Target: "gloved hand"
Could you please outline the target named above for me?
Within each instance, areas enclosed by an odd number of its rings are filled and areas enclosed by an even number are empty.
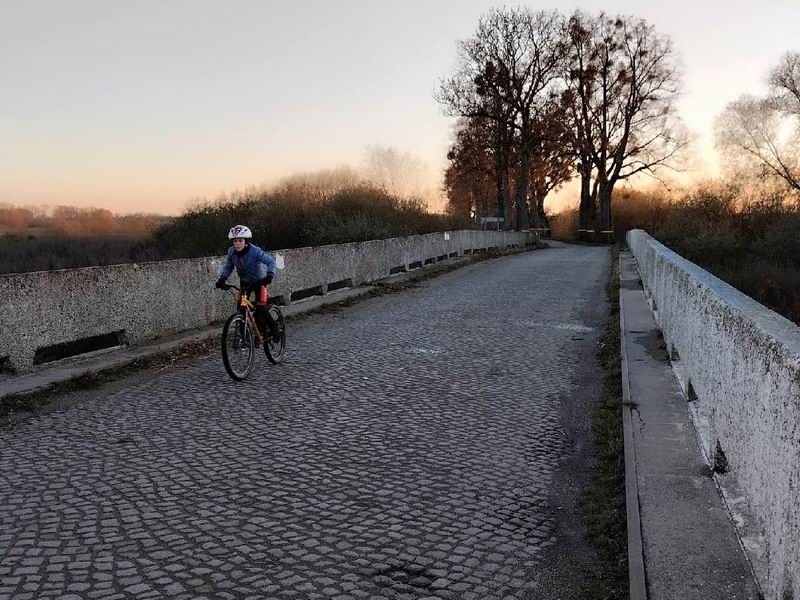
[[[224,290],[230,289],[231,286],[226,283],[225,279],[221,278],[219,279],[218,279],[215,285],[216,288]]]
[[[262,282],[264,285],[268,285],[272,282],[274,277],[274,273],[268,273],[265,278],[263,278]]]

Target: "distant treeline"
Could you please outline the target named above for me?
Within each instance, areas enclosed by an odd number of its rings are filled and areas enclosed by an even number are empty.
[[[5,203],[0,203],[0,235],[21,238],[85,237],[90,236],[141,238],[149,236],[155,228],[165,220],[163,216],[147,214],[115,215],[110,210],[95,208],[81,208],[69,206],[59,206],[51,209],[30,207],[18,207]]]
[[[102,209],[80,209],[60,207],[51,213],[29,209],[18,209],[4,205],[0,206],[0,273],[24,272],[180,258],[220,255],[228,248],[227,232],[233,224],[246,224],[254,231],[254,242],[269,250],[389,238],[471,227],[469,220],[429,212],[421,200],[396,196],[377,185],[359,181],[320,182],[312,177],[295,177],[272,189],[255,189],[226,196],[214,202],[198,206],[175,218],[136,215],[116,216]]]
[[[685,258],[697,264],[761,303],[800,325],[800,202],[793,201],[781,191],[777,193],[744,191],[732,183],[715,182],[702,185],[680,195],[672,195],[667,192],[624,190],[615,193],[615,234],[618,240],[625,240],[625,231],[638,228],[644,230]],[[564,239],[577,239],[578,215],[576,209],[564,212],[551,220],[554,236]]]
[[[116,215],[105,209],[61,206],[50,209],[44,208],[16,207],[8,204],[0,204],[0,273],[23,272],[156,260],[162,255],[151,241],[151,236],[158,226],[164,223],[166,218],[162,216],[142,214]]]

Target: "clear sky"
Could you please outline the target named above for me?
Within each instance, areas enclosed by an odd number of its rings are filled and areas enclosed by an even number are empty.
[[[155,212],[174,215],[193,200],[272,181],[297,171],[361,164],[367,145],[391,146],[425,160],[432,175],[442,172],[452,124],[432,97],[439,78],[453,70],[457,40],[470,36],[480,15],[499,3],[482,0],[219,0],[0,0],[0,201],[18,205],[65,204],[104,207],[116,212]],[[710,129],[714,117],[739,94],[763,92],[766,73],[784,51],[800,49],[800,4],[797,0],[636,2],[629,0],[584,0],[576,4],[528,3],[531,8],[634,14],[648,19],[660,32],[671,36],[684,68],[685,92],[680,106],[686,124],[699,135],[700,153],[712,163]]]

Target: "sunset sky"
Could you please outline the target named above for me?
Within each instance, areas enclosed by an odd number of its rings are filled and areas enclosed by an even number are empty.
[[[432,97],[439,78],[453,70],[457,40],[471,36],[480,15],[498,3],[481,0],[304,0],[288,1],[118,0],[0,0],[0,204],[98,206],[117,212],[178,213],[194,200],[273,181],[293,172],[362,164],[366,147],[375,144],[411,154],[427,163],[433,187],[443,168],[452,124]],[[699,156],[714,169],[711,124],[727,103],[743,93],[763,93],[766,73],[787,50],[800,50],[800,4],[797,0],[636,2],[625,0],[586,0],[573,6],[553,3],[526,4],[534,9],[554,8],[632,14],[646,18],[662,33],[671,36],[684,70],[684,95],[680,106],[686,123],[699,137]]]

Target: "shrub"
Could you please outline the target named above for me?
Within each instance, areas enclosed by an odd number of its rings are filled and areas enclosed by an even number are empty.
[[[204,207],[198,207],[163,225],[155,233],[155,239],[165,254],[173,256],[196,256],[222,254],[228,245],[227,231],[235,223],[245,223],[253,230],[255,242],[267,249],[289,248],[389,238],[469,227],[469,223],[451,216],[428,213],[421,201],[394,197],[382,189],[366,183],[350,184],[326,191],[316,187],[293,182],[275,191],[252,190]]]
[[[796,203],[786,202],[779,197],[752,197],[745,195],[736,187],[711,183],[706,183],[675,198],[653,192],[637,192],[625,191],[615,198],[615,227],[617,239],[623,239],[627,230],[641,228],[685,258],[699,265],[775,311],[800,324],[800,212]]]

